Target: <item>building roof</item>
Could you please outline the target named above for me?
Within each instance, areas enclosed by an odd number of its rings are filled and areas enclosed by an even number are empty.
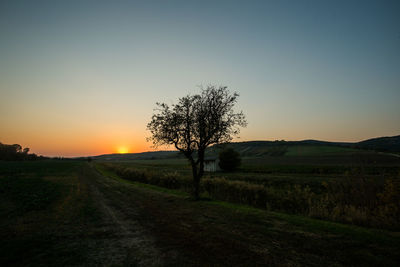
[[[215,161],[219,159],[216,157],[205,157],[204,159],[205,163],[207,161]]]

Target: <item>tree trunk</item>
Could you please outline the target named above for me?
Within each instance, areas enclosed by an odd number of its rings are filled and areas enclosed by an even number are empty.
[[[192,165],[193,183],[193,197],[197,200],[199,199],[200,189],[200,179],[199,175],[197,171],[197,165],[193,160]]]
[[[194,196],[195,200],[199,200],[200,196],[200,180],[198,176],[194,177]]]
[[[194,167],[192,166],[193,171],[194,185],[194,197],[197,201],[199,199],[200,191],[200,182],[202,177],[204,173],[204,155],[205,151],[203,149],[199,149],[201,150],[198,150],[198,161],[196,165],[196,163],[194,163]],[[199,164],[199,169],[197,170],[198,165],[197,164]]]
[[[191,164],[192,168],[193,182],[193,196],[195,200],[199,200],[200,196],[200,181],[204,173],[204,153],[205,153],[204,149],[198,151],[198,161],[196,162],[191,155],[186,155],[186,156]]]
[[[204,173],[204,158],[205,150],[201,149],[199,150],[198,151],[199,168],[199,182],[202,177]]]

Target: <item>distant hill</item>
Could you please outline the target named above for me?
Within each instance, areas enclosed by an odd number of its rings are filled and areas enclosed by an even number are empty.
[[[400,154],[400,136],[384,137],[370,139],[359,142],[333,142],[314,140],[290,141],[249,141],[215,145],[207,149],[206,156],[217,156],[219,151],[226,146],[232,147],[244,157],[259,157],[270,156],[274,157],[283,156],[309,156],[346,155],[354,153],[359,153],[365,150],[371,150],[381,152],[387,152]],[[154,152],[133,153],[123,154],[108,154],[91,157],[96,160],[132,160],[143,159],[147,160],[156,159],[170,159],[184,157],[177,151],[156,151]]]
[[[356,143],[355,147],[362,149],[366,149],[379,151],[384,152],[400,152],[400,135],[396,136],[390,137],[382,137],[370,139]]]
[[[314,140],[290,141],[251,141],[217,145],[211,148],[210,151],[212,151],[227,145],[231,146],[243,155],[256,155],[261,156],[266,155],[275,156],[290,155],[292,151],[299,147],[314,147],[316,152],[318,149],[320,152],[331,153],[353,152],[357,150],[370,150],[382,152],[400,153],[400,134],[399,136],[374,138],[358,142],[333,142]]]
[[[314,155],[339,154],[354,152],[357,148],[353,148],[351,143],[338,143],[314,140],[292,141],[255,141],[239,142],[226,144],[222,144],[211,147],[206,153],[211,156],[217,154],[222,149],[227,146],[231,147],[241,154],[242,156],[249,157],[278,156]]]
[[[144,159],[148,160],[155,159],[160,159],[177,158],[181,156],[179,152],[177,151],[156,151],[152,152],[133,153],[119,154],[107,154],[96,156],[91,157],[92,159],[99,160],[107,160],[105,161],[112,160],[131,160]]]

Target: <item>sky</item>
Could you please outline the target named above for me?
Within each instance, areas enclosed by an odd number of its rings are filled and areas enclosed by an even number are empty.
[[[120,152],[141,152],[155,149],[146,140],[149,134],[145,127],[150,120],[156,102],[175,103],[179,97],[200,92],[199,86],[224,85],[240,94],[236,109],[243,110],[249,124],[234,141],[259,140],[293,140],[314,139],[332,141],[358,141],[374,137],[400,135],[400,1],[297,1],[40,1],[2,1],[0,3],[0,142],[8,144],[18,143],[35,153],[50,156],[81,156]]]

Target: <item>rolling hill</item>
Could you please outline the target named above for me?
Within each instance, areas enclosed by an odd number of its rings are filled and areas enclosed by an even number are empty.
[[[374,138],[358,142],[331,142],[315,140],[289,141],[255,141],[237,142],[226,144],[221,144],[210,147],[206,152],[206,156],[216,156],[220,150],[227,146],[232,147],[244,157],[261,157],[270,156],[274,157],[287,156],[339,156],[376,151],[377,152],[388,152],[400,155],[400,134],[399,136]],[[163,159],[179,158],[182,157],[178,151],[155,151],[153,152],[119,154],[108,154],[91,157],[96,160],[112,160]]]
[[[93,159],[98,160],[112,161],[115,160],[133,160],[142,159],[146,160],[157,159],[162,159],[175,158],[180,157],[180,153],[177,151],[150,151],[152,152],[132,153],[120,154],[116,153],[114,154],[107,154],[90,157]]]
[[[389,137],[382,137],[370,139],[356,143],[355,147],[363,149],[376,150],[376,151],[400,153],[400,135],[397,136]]]

